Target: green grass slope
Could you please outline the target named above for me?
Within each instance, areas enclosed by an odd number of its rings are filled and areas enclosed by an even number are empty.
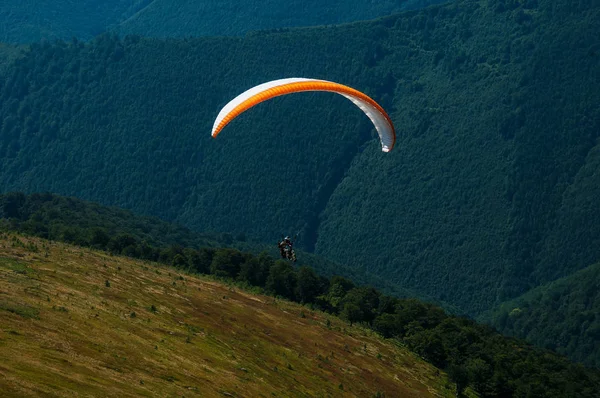
[[[271,241],[283,233],[301,231],[301,245],[336,261],[378,275],[391,283],[446,301],[473,315],[559,276],[568,274],[600,259],[600,246],[589,244],[596,238],[571,220],[593,217],[594,170],[600,103],[599,8],[595,3],[557,1],[476,1],[466,0],[363,23],[255,34],[240,38],[220,38],[152,40],[132,36],[122,40],[106,35],[88,43],[37,44],[0,79],[0,189],[68,194],[173,220],[198,230],[226,231]],[[388,108],[400,134],[395,152],[382,155],[369,122],[348,100],[328,93],[309,93],[277,99],[261,105],[233,122],[215,141],[208,134],[219,108],[241,91],[266,80],[291,76],[309,76],[339,81],[365,91]],[[576,233],[580,242],[574,252],[556,246],[559,237]]]
[[[489,322],[504,334],[523,338],[534,344],[551,349],[589,366],[600,368],[600,264],[595,264],[566,277],[536,288],[520,297],[503,304],[494,310],[482,315],[479,319]]]
[[[516,339],[504,337],[492,329],[466,318],[447,315],[441,308],[412,299],[400,299],[385,295],[370,287],[355,286],[352,282],[338,276],[328,279],[316,274],[308,267],[295,268],[287,262],[275,261],[267,255],[256,256],[228,248],[195,250],[188,248],[177,249],[154,247],[116,236],[107,243],[92,245],[107,251],[108,255],[87,248],[72,250],[81,258],[86,253],[97,253],[101,260],[123,255],[143,260],[142,271],[151,271],[148,265],[172,264],[175,268],[153,269],[159,276],[166,269],[173,286],[186,286],[181,270],[186,273],[218,275],[222,281],[250,288],[256,293],[263,292],[303,303],[299,316],[305,319],[309,310],[312,318],[317,308],[336,315],[352,324],[359,324],[368,329],[377,331],[400,346],[408,348],[430,363],[447,372],[456,389],[457,396],[465,396],[473,392],[481,396],[496,397],[524,396],[549,397],[595,397],[600,387],[600,373],[569,361],[565,358],[545,349],[536,348]],[[0,257],[7,269],[19,274],[33,276],[21,261],[29,252],[35,260],[51,258],[51,244],[35,239],[23,239],[13,233],[1,233],[0,239],[6,241],[7,257]],[[0,309],[26,318],[39,319],[39,308],[22,303],[19,299],[10,298],[0,304]],[[110,279],[104,279],[104,287],[113,288],[115,273]],[[330,320],[324,319],[327,330],[337,330]],[[120,276],[127,261],[123,261],[116,269]],[[148,309],[154,314],[158,311],[157,305],[151,304]],[[69,312],[65,306],[54,307],[58,312]],[[69,260],[66,265],[70,269],[78,266]],[[130,318],[138,318],[136,311],[129,314]],[[128,300],[128,304],[138,306],[135,302]],[[85,269],[85,277],[89,276],[89,269]],[[129,283],[127,290],[135,290]],[[186,344],[192,339],[188,334]],[[235,285],[228,285],[231,292]],[[363,351],[369,348],[363,343]],[[106,261],[101,266],[108,268]],[[30,293],[27,286],[24,291]]]
[[[2,288],[0,299],[0,354],[3,359],[0,368],[0,390],[11,396],[65,395],[164,396],[240,397],[245,396],[329,396],[350,397],[381,396],[392,397],[455,396],[445,375],[406,350],[362,328],[352,327],[331,316],[294,304],[269,297],[249,294],[210,280],[182,274],[177,270],[57,243],[3,235],[0,239],[0,281]]]

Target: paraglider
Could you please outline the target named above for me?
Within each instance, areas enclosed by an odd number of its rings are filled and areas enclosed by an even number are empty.
[[[285,78],[271,81],[255,86],[240,94],[225,105],[219,113],[213,125],[211,136],[215,139],[227,125],[238,116],[260,103],[279,96],[308,91],[321,91],[337,93],[348,99],[364,112],[373,124],[379,136],[382,152],[390,152],[394,147],[396,138],[394,125],[385,110],[375,101],[364,93],[348,86],[330,81],[306,78]],[[288,236],[277,242],[281,257],[296,263],[296,254],[293,248],[293,241]]]
[[[369,118],[377,130],[383,152],[388,152],[393,149],[395,142],[395,129],[389,116],[380,105],[367,95],[353,88],[337,83],[323,80],[303,78],[287,78],[267,82],[254,87],[242,93],[225,105],[219,113],[214,123],[211,135],[215,139],[226,125],[242,113],[260,103],[275,97],[294,93],[310,91],[324,91],[337,93],[347,98],[362,110]]]
[[[296,254],[293,248],[293,242],[289,236],[287,236],[281,240],[278,244],[278,249],[279,247],[281,257],[289,260],[293,262],[296,262]],[[293,238],[296,239],[296,237]]]

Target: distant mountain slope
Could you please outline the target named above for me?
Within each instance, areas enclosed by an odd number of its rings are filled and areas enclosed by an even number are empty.
[[[600,245],[596,244],[599,221],[597,168],[600,131],[600,52],[600,8],[598,3],[582,3],[575,7],[568,1],[500,2],[463,2],[419,12],[413,19],[397,19],[394,26],[421,26],[420,34],[408,37],[402,29],[390,31],[385,43],[411,43],[405,51],[390,51],[377,64],[398,71],[394,97],[395,113],[403,135],[396,156],[380,157],[369,151],[355,161],[323,210],[315,252],[353,264],[369,257],[372,272],[388,275],[403,286],[418,286],[450,303],[464,303],[473,313],[546,282],[600,260]]]
[[[567,189],[564,190],[556,214],[556,219],[551,227],[544,245],[540,262],[555,265],[548,269],[540,269],[536,271],[538,280],[552,280],[569,274],[569,271],[575,267],[579,268],[598,261],[598,248],[600,248],[600,208],[598,204],[600,195],[600,142],[592,134],[586,139],[591,142],[590,148],[586,153],[583,148],[579,149],[585,154],[585,161],[573,176]],[[588,115],[578,114],[575,118],[580,125],[588,127],[589,131],[600,130],[600,121],[589,119]],[[600,57],[600,46],[597,51]]]
[[[20,52],[19,48],[15,46],[9,45],[0,42],[0,75],[5,71],[5,69],[9,67]]]
[[[300,232],[300,245],[328,258],[385,279],[388,283],[451,303],[475,315],[536,286],[600,261],[600,245],[595,245],[594,224],[582,228],[576,221],[598,220],[594,205],[600,113],[600,55],[600,9],[597,3],[541,0],[524,2],[464,0],[363,23],[251,34],[246,37],[154,40],[132,36],[121,40],[106,34],[89,43],[36,44],[0,78],[0,190],[50,191],[119,206],[179,222],[197,230],[227,231],[271,242],[282,234]],[[215,141],[208,136],[218,109],[239,92],[266,80],[291,76],[307,76],[338,81],[365,91],[388,109],[398,129],[397,149],[387,155],[380,152],[369,120],[346,99],[329,93],[306,93],[266,102],[236,120]],[[573,246],[561,246],[561,237],[565,237]]]
[[[31,43],[42,39],[53,40],[58,39],[69,40],[73,37],[86,41],[103,32],[114,31],[124,34],[135,34],[154,37],[175,37],[241,35],[252,30],[331,24],[376,18],[402,10],[421,8],[445,0],[384,0],[368,3],[357,1],[352,2],[339,0],[301,1],[272,0],[257,2],[238,0],[217,1],[213,0],[106,0],[57,1],[43,0],[32,1],[14,0],[3,0],[0,4],[0,42],[19,43]]]
[[[0,331],[0,389],[6,396],[79,394],[83,395],[146,396],[258,397],[263,396],[323,396],[450,397],[454,395],[445,375],[413,354],[363,328],[353,327],[336,318],[299,305],[260,295],[252,295],[213,281],[188,275],[171,268],[157,268],[150,264],[57,243],[8,237],[0,235],[0,316],[2,327]]]
[[[58,39],[70,40],[73,36],[82,39],[89,39],[106,30],[110,25],[114,24],[127,17],[152,0],[80,0],[74,1],[38,0],[34,1],[20,0],[3,0],[0,4],[0,42],[25,43],[33,42],[43,39],[53,40]]]
[[[588,267],[569,276],[536,288],[520,297],[504,304],[484,315],[479,319],[489,322],[503,333],[525,339],[536,345],[549,348],[589,366],[600,368],[600,263]]]
[[[113,29],[121,34],[135,34],[154,37],[175,37],[241,35],[250,31],[291,27],[336,24],[376,18],[404,10],[421,8],[433,4],[444,2],[447,0],[383,0],[372,2],[337,0],[266,0],[258,3],[238,0],[206,1],[185,0],[174,2],[167,0],[155,0],[142,10],[118,25]]]

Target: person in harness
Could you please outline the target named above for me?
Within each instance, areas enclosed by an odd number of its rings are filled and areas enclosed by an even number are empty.
[[[291,261],[296,262],[296,257],[295,252],[293,249],[293,243],[292,239],[288,236],[287,236],[281,240],[278,244],[278,249],[279,247],[281,257],[287,259]]]

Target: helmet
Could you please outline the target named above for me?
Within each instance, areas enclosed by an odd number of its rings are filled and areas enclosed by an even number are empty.
[[[291,237],[287,236],[283,239],[286,240],[290,240],[290,238]]]

